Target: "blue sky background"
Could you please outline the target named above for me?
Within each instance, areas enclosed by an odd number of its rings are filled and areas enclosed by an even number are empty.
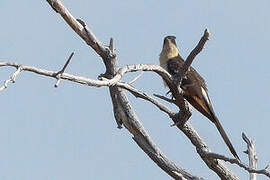
[[[211,36],[204,49],[197,57],[193,65],[207,81],[210,96],[216,113],[227,132],[241,159],[247,163],[247,156],[241,152],[246,149],[241,137],[242,131],[255,140],[259,168],[263,168],[270,162],[269,121],[270,105],[269,86],[270,74],[269,70],[270,17],[269,10],[270,4],[269,0],[253,1],[218,1],[210,0],[200,1],[154,1],[132,0],[118,1],[77,1],[62,1],[76,18],[82,18],[102,42],[108,44],[110,36],[114,38],[120,65],[144,63],[157,64],[164,36],[175,35],[182,56],[186,57],[198,42],[205,28],[209,28]],[[152,162],[133,141],[126,129],[117,130],[107,87],[97,88],[89,87],[65,81],[61,82],[59,88],[54,88],[55,80],[30,73],[24,72],[19,75],[15,84],[10,84],[8,88],[0,93],[1,104],[0,137],[0,180],[39,180],[110,179],[169,179],[169,177]],[[56,71],[60,70],[71,52],[76,52],[66,72],[95,79],[99,74],[104,72],[104,66],[96,53],[83,42],[51,8],[46,1],[16,1],[0,0],[1,25],[0,34],[0,61],[15,61],[23,64]],[[132,103],[141,121],[154,140],[166,155],[180,166],[197,176],[214,180],[218,177],[208,169],[186,137],[176,128],[170,127],[171,122],[167,116],[148,102],[129,96]],[[231,156],[213,124],[195,110],[190,121],[207,143],[212,151]],[[152,73],[146,73],[133,85],[150,94],[157,93],[164,95],[167,91],[161,83],[161,78]],[[0,72],[0,85],[16,70],[12,68],[1,67]],[[247,179],[248,174],[236,166],[227,164],[242,179]],[[127,75],[127,81],[137,74]],[[261,175],[258,179],[267,179]],[[169,105],[172,109],[177,110],[174,106]]]

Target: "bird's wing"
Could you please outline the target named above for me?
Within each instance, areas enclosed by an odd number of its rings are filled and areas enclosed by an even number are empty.
[[[168,72],[172,75],[176,75],[179,71],[182,66],[183,66],[184,60],[179,56],[172,58],[167,61],[167,66]]]

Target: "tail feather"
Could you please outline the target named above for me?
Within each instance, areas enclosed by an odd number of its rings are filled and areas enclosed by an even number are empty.
[[[224,141],[228,147],[230,151],[234,156],[236,158],[240,160],[233,146],[224,130],[218,119],[215,117],[215,122],[214,122],[216,127],[217,127],[218,130]]]
[[[207,106],[209,110],[211,118],[210,120],[214,123],[218,130],[220,134],[230,151],[233,155],[233,156],[239,160],[240,160],[240,159],[235,150],[227,135],[220,122],[216,116],[211,105],[211,104],[205,102],[205,103]]]

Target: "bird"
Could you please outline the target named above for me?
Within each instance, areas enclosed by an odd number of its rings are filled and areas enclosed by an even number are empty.
[[[183,91],[183,96],[191,105],[212,122],[214,123],[224,141],[228,147],[233,156],[239,160],[239,158],[234,148],[220,122],[214,112],[212,104],[209,97],[207,87],[205,81],[196,70],[191,66],[187,71],[182,80],[180,86]],[[160,66],[170,73],[172,76],[177,74],[183,65],[185,61],[180,55],[176,43],[176,36],[166,36],[164,39],[162,50],[160,54],[159,60],[160,62]],[[165,80],[163,85],[167,86]]]

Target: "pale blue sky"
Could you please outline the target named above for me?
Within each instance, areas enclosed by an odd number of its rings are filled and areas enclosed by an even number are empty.
[[[143,63],[158,64],[158,56],[162,47],[163,37],[167,35],[175,35],[182,56],[186,57],[198,42],[205,28],[209,28],[211,36],[203,51],[196,59],[193,65],[207,81],[210,96],[216,113],[227,132],[241,159],[247,163],[246,155],[241,152],[247,148],[240,137],[243,131],[256,142],[259,168],[263,168],[270,162],[269,121],[270,105],[269,86],[270,74],[269,70],[270,17],[269,10],[270,4],[269,0],[253,1],[234,0],[218,1],[210,0],[200,1],[154,1],[132,0],[118,1],[78,1],[62,1],[75,17],[83,19],[102,42],[108,43],[110,36],[114,38],[120,65]],[[169,179],[169,177],[152,162],[133,141],[130,134],[124,129],[117,129],[107,88],[88,87],[64,81],[60,83],[59,89],[54,88],[55,80],[29,73],[24,72],[19,75],[15,84],[10,84],[8,88],[0,93],[1,102],[0,149],[0,180],[45,180],[132,179]],[[95,78],[104,71],[104,66],[99,58],[66,24],[60,16],[53,11],[46,1],[16,1],[0,0],[1,25],[0,36],[0,61],[11,61],[57,71],[62,67],[71,52],[76,52],[66,72],[91,78]],[[171,122],[165,114],[160,112],[151,104],[140,99],[129,96],[132,103],[141,121],[154,140],[168,157],[182,167],[197,176],[212,180],[217,179],[216,175],[206,167],[187,138],[178,129],[170,127]],[[213,151],[231,156],[214,126],[205,118],[194,110],[191,122]],[[156,93],[163,94],[167,92],[158,76],[152,73],[146,73],[133,85],[150,94]],[[15,71],[11,68],[0,68],[0,85]],[[247,179],[248,174],[235,166],[227,165],[242,179]],[[125,79],[130,79],[136,74],[132,74]],[[265,179],[261,175],[258,179]]]

